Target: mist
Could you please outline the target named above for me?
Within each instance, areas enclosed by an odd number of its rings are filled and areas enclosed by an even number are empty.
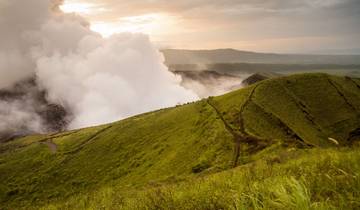
[[[205,98],[211,96],[216,96],[221,95],[226,93],[243,87],[242,81],[247,78],[251,75],[249,73],[245,73],[236,75],[237,76],[223,73],[219,73],[215,71],[203,70],[202,71],[198,70],[190,70],[176,71],[175,69],[174,74],[181,75],[182,79],[181,84],[182,86],[193,91],[201,98]]]
[[[41,117],[38,111],[41,107],[37,111],[37,103],[33,97],[32,93],[29,93],[17,98],[12,100],[0,100],[0,119],[1,117],[0,126],[0,139],[5,141],[13,138],[19,136],[25,135],[31,133],[35,131],[40,132],[45,132],[45,126]]]
[[[65,130],[73,115],[63,107],[55,104],[53,104],[46,100],[46,92],[39,89],[33,78],[29,79],[23,80],[8,88],[0,90],[0,120],[1,118],[0,127],[0,142],[4,141],[8,141],[20,136],[31,134],[35,132],[40,133],[51,133]]]
[[[193,92],[181,86],[181,77],[169,72],[164,64],[164,59],[162,55],[151,42],[148,36],[143,34],[116,34],[108,38],[104,38],[99,34],[90,30],[89,23],[81,17],[75,14],[64,14],[58,9],[62,1],[39,0],[2,0],[0,4],[0,26],[3,30],[0,41],[0,89],[9,88],[27,78],[34,77],[38,89],[44,92],[47,101],[65,107],[73,116],[68,128],[73,129],[116,121],[136,114],[191,101],[197,100],[198,96]],[[11,102],[2,101],[0,105],[0,112],[3,119],[7,119],[0,124],[0,132],[24,121],[29,130],[36,132],[44,132],[42,124],[33,108],[35,105],[22,98]]]

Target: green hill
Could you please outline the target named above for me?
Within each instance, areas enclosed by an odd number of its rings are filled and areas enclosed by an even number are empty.
[[[221,96],[202,100],[197,102],[144,114],[106,125],[49,135],[35,135],[0,144],[0,209],[38,209],[41,205],[46,209],[215,209],[257,209],[280,206],[295,205],[294,209],[302,209],[298,205],[325,207],[342,207],[351,208],[360,206],[359,193],[360,157],[357,142],[359,138],[360,118],[360,79],[332,76],[324,74],[304,74],[267,80],[255,84],[243,89]],[[332,202],[341,198],[341,202]]]

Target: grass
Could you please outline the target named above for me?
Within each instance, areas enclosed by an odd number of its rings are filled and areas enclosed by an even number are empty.
[[[274,157],[267,158],[230,170],[203,177],[196,177],[179,183],[148,187],[148,189],[122,194],[120,189],[113,187],[104,188],[90,194],[80,195],[63,202],[42,207],[42,209],[162,209],[254,209],[297,209],[301,210],[312,209],[356,209],[360,207],[360,153],[359,148],[292,150],[282,148],[281,155],[277,157],[279,161],[274,161]]]
[[[0,209],[93,209],[253,209],[284,208],[291,205],[293,209],[319,209],[338,208],[346,209],[358,207],[359,175],[359,149],[348,141],[348,134],[360,125],[360,80],[319,74],[305,74],[263,81],[254,85],[222,96],[135,116],[115,123],[52,135],[37,135],[21,138],[8,143],[0,144]],[[239,166],[233,169],[234,162],[235,140],[233,132],[242,132],[257,137],[251,142],[241,142]],[[45,140],[50,140],[58,146],[55,153],[42,143]],[[328,140],[329,136],[339,142],[339,147]],[[254,145],[264,145],[254,150]]]
[[[233,125],[234,129],[239,128],[239,117],[243,118],[244,126],[248,133],[265,138],[272,139],[294,139],[295,134],[301,140],[311,145],[324,147],[329,145],[328,137],[333,137],[343,144],[347,144],[348,134],[360,124],[360,89],[354,84],[355,79],[352,80],[348,78],[331,76],[324,74],[303,74],[275,79],[271,79],[254,85],[240,91],[236,91],[214,99],[219,109],[224,112],[224,117],[229,123]],[[243,112],[239,115],[240,106],[247,100],[249,101]],[[249,98],[250,89],[256,88],[251,98]]]
[[[0,195],[1,201],[10,207],[17,206],[22,206],[26,207],[59,197],[64,198],[70,197],[77,193],[94,189],[102,186],[116,184],[128,189],[137,186],[141,186],[145,183],[177,179],[207,170],[220,170],[229,168],[232,156],[232,139],[225,129],[213,110],[202,103],[197,103],[139,116],[112,124],[110,128],[99,133],[108,125],[75,131],[70,135],[55,137],[52,141],[58,145],[58,151],[53,155],[48,147],[37,142],[44,138],[39,136],[29,137],[10,143],[6,151],[1,154],[0,177],[3,181],[0,186]]]

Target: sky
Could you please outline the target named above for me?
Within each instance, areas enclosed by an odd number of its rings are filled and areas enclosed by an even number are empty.
[[[263,52],[301,53],[317,53],[340,54],[360,53],[360,0],[181,0],[177,1],[165,0],[65,0],[62,10],[66,12],[77,12],[86,17],[91,22],[91,28],[105,36],[118,32],[146,33],[161,48],[204,49],[229,48]]]

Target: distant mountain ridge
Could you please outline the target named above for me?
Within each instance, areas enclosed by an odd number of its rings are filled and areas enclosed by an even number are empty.
[[[160,51],[164,54],[166,64],[170,65],[177,64],[201,64],[224,63],[257,63],[280,64],[330,64],[345,65],[360,64],[360,55],[322,55],[300,54],[287,54],[265,53],[261,53],[231,49],[200,50],[169,49],[164,49]]]

